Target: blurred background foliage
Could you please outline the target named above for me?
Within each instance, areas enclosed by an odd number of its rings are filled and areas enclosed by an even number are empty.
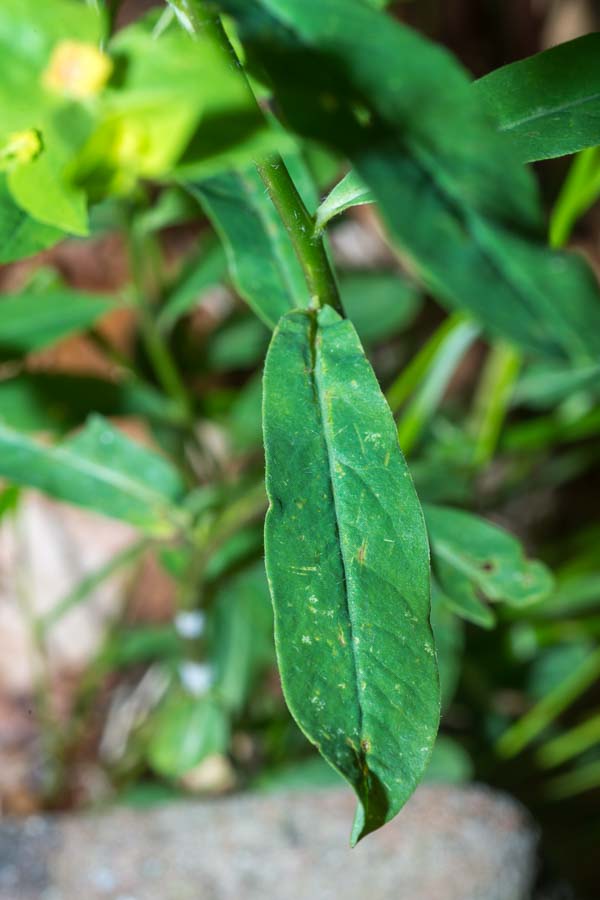
[[[6,627],[0,671],[0,776],[1,807],[8,812],[74,808],[109,802],[147,804],[180,794],[332,784],[337,777],[316,756],[286,712],[275,669],[270,602],[262,564],[263,468],[260,419],[261,369],[270,331],[242,302],[245,280],[277,276],[263,269],[258,223],[230,207],[218,175],[192,193],[160,181],[162,159],[153,154],[131,174],[132,184],[92,208],[90,236],[66,240],[28,260],[3,266],[0,281],[0,459],[4,479],[0,491],[0,619]],[[542,824],[550,864],[593,897],[594,850],[600,838],[600,523],[600,425],[597,367],[577,368],[531,361],[511,345],[490,339],[464,314],[446,315],[389,248],[373,207],[364,204],[345,213],[329,228],[345,308],[357,328],[398,420],[400,438],[423,502],[432,541],[433,611],[444,697],[442,731],[428,777],[433,780],[482,780],[519,796]],[[398,17],[447,46],[477,75],[599,27],[597,8],[580,0],[424,0],[391,4]],[[593,151],[536,165],[553,245],[571,244],[600,268],[600,155]],[[343,161],[309,143],[295,148],[323,197],[345,172]],[[105,185],[123,171],[97,170],[104,145],[88,148],[80,178]],[[227,272],[236,240],[255,240],[254,270]],[[117,27],[133,21],[153,3],[115,3]],[[236,224],[225,251],[211,223],[224,215]],[[35,488],[95,511],[85,514],[31,492]],[[78,197],[66,212],[66,227],[78,231]],[[117,141],[113,118],[101,141]],[[122,522],[108,525],[94,514],[104,511]]]

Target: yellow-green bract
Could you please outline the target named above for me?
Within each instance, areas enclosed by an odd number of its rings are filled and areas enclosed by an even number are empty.
[[[283,317],[273,336],[264,375],[264,428],[270,508],[266,520],[266,564],[274,606],[278,658],[286,700],[300,727],[325,757],[351,784],[360,800],[352,835],[353,843],[391,819],[412,793],[428,762],[438,726],[439,692],[435,652],[429,622],[429,555],[423,515],[399,446],[393,418],[351,323],[329,308],[318,311],[294,311]]]

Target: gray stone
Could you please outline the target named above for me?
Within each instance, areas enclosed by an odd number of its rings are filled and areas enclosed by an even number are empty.
[[[420,788],[397,819],[350,851],[348,839],[354,804],[351,794],[337,790],[235,796],[210,802],[185,802],[139,811],[119,807],[98,815],[78,815],[21,821],[0,821],[0,900],[269,900],[276,897],[285,900],[517,900],[529,900],[535,869],[537,836],[525,812],[513,800],[484,788],[433,785]]]

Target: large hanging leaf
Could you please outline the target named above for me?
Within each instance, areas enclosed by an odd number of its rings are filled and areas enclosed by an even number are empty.
[[[526,162],[570,154],[600,144],[600,33],[592,33],[496,70],[474,83],[474,88],[490,111],[502,132],[509,136],[521,159]]]
[[[114,301],[104,296],[87,294],[65,288],[41,292],[26,290],[19,294],[5,295],[0,298],[0,356],[19,355],[42,349],[76,332],[86,330],[115,306]]]
[[[358,0],[220,0],[220,7],[234,15],[250,58],[259,60],[269,74],[285,117],[303,135],[322,140],[346,153],[378,203],[393,239],[437,297],[448,306],[466,308],[492,331],[532,351],[555,357],[590,358],[600,353],[600,305],[596,280],[580,258],[546,249],[541,213],[532,176],[513,153],[508,138],[497,133],[467,75],[448,53]]]
[[[98,415],[90,419],[86,427],[72,438],[53,446],[43,444],[0,423],[0,477],[21,485],[36,488],[54,497],[130,523],[152,535],[169,535],[185,522],[184,514],[177,508],[186,488],[172,465],[156,453],[130,440]]]
[[[317,314],[297,311],[284,316],[275,332],[267,359],[264,380],[264,431],[270,506],[265,529],[267,571],[274,603],[277,651],[286,700],[301,728],[325,757],[352,785],[360,801],[353,829],[353,843],[392,818],[410,795],[426,768],[438,726],[439,689],[429,617],[429,558],[422,513],[399,447],[393,419],[351,324],[326,307]]]

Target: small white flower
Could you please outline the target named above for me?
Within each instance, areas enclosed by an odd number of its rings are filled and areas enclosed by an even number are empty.
[[[187,692],[196,697],[202,696],[208,692],[212,685],[214,680],[214,673],[211,665],[189,661],[183,661],[179,667],[179,673],[182,684]]]
[[[177,633],[182,637],[190,640],[198,638],[204,633],[206,619],[205,614],[201,611],[181,611],[175,617],[174,622]]]

